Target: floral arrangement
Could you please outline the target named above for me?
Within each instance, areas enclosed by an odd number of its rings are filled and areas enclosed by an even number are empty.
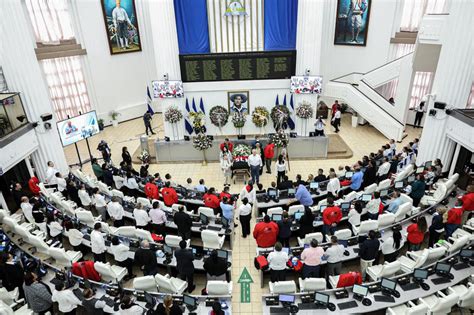
[[[251,151],[252,151],[250,146],[245,144],[238,144],[233,148],[233,152],[232,152],[234,159],[238,157],[247,157],[251,155]]]
[[[218,106],[211,107],[209,114],[210,119],[212,124],[220,128],[225,125],[227,124],[229,117],[229,113],[227,109],[222,106]]]
[[[256,107],[252,114],[252,121],[256,126],[261,128],[266,126],[268,122],[269,117],[269,113],[267,109],[266,108],[262,106],[257,106],[259,107]]]
[[[193,139],[193,147],[198,150],[201,151],[208,149],[212,147],[212,141],[208,136],[203,133],[198,133]]]
[[[138,159],[144,163],[145,164],[149,164],[151,159],[151,158],[149,153],[145,148],[138,157]]]
[[[310,103],[306,101],[304,101],[298,105],[296,109],[296,116],[302,119],[308,119],[313,117],[313,113],[314,113],[313,109]]]
[[[290,115],[289,109],[284,105],[275,105],[272,109],[271,113],[271,117],[274,124],[276,130],[279,127],[285,129],[287,125],[288,119]]]
[[[235,128],[242,128],[245,124],[246,120],[246,116],[243,114],[236,112],[235,112],[232,117],[232,122]]]
[[[197,133],[205,132],[205,125],[204,127],[205,122],[204,117],[205,119],[205,115],[203,112],[199,111],[200,112],[191,112],[190,111],[189,116],[192,122],[194,131]]]
[[[118,116],[122,115],[118,112],[114,110],[112,110],[109,114],[112,119],[113,120],[117,120]]]
[[[270,134],[269,137],[271,142],[275,144],[275,146],[279,148],[287,146],[289,141],[288,135],[282,131],[281,131],[274,134]]]
[[[164,116],[166,122],[173,123],[178,123],[183,118],[183,114],[182,113],[177,107],[173,106],[171,106],[165,111]]]

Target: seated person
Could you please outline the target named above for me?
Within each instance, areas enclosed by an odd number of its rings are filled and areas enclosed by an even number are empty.
[[[400,197],[400,192],[396,191],[393,194],[392,200],[390,202],[388,206],[387,211],[394,214],[398,211],[398,209],[402,202],[402,200]]]
[[[226,281],[226,274],[228,267],[227,262],[225,259],[218,257],[217,250],[213,250],[208,258],[205,258],[203,267],[207,274],[207,280],[221,280]]]
[[[287,175],[284,175],[283,177],[283,181],[278,185],[278,189],[281,190],[286,190],[292,188],[293,188],[293,182],[289,180]]]
[[[207,190],[207,186],[206,188],[204,179],[201,179],[200,178],[198,186],[197,184],[194,189],[200,192],[205,193]]]
[[[324,170],[320,168],[319,170],[318,168],[318,174],[314,179],[315,182],[321,182],[326,181],[327,178],[324,174]]]

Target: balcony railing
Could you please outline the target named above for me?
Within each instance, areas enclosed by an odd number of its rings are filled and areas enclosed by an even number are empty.
[[[25,125],[29,123],[20,97],[20,93],[16,92],[12,92],[10,93],[0,93],[0,138],[4,137]]]

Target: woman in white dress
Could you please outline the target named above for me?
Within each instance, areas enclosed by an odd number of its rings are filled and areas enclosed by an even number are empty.
[[[232,172],[231,168],[232,164],[231,160],[230,160],[228,155],[223,155],[223,159],[221,161],[221,168],[224,174],[225,181],[224,185],[230,185]]]

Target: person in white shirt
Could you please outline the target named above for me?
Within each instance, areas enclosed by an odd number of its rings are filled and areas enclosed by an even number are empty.
[[[100,230],[102,226],[101,222],[96,222],[94,225],[94,231],[91,232],[91,250],[94,255],[94,261],[100,261],[104,263],[105,263],[105,250],[106,250],[104,238],[101,231]]]
[[[24,196],[21,199],[21,204],[20,206],[24,216],[28,223],[34,223],[35,221],[32,214],[33,210],[33,206],[32,205],[29,201],[28,197]]]
[[[105,197],[101,194],[100,194],[99,190],[96,186],[94,189],[93,187],[92,203],[94,204],[95,208],[99,215],[101,215],[102,220],[107,220],[107,204],[105,200]]]
[[[134,300],[133,300],[131,295],[124,295],[121,301],[118,314],[121,315],[141,315],[143,314],[145,310],[140,306],[134,303]]]
[[[252,208],[253,206],[253,205],[256,201],[256,190],[254,187],[252,182],[250,180],[247,185],[243,188],[240,194],[240,199],[243,200],[244,198],[248,198],[247,199],[250,204]]]
[[[339,178],[345,177],[346,170],[345,170],[344,166],[340,165],[338,168],[338,170],[336,172],[336,176]]]
[[[122,267],[127,268],[127,275],[124,279],[126,281],[134,277],[133,270],[133,259],[129,258],[130,253],[130,249],[127,245],[122,244],[117,236],[113,236],[111,244],[110,251],[114,257],[114,259],[118,265]]]
[[[114,172],[113,175],[113,179],[115,186],[115,188],[119,190],[124,186],[125,178],[118,172]]]
[[[89,210],[91,209],[92,199],[91,201],[91,196],[89,196],[89,194],[86,189],[86,185],[82,184],[81,183],[81,187],[77,193],[78,196],[80,201],[81,201],[81,206],[85,209]]]
[[[335,131],[337,134],[340,130],[339,131],[339,127],[341,124],[341,115],[340,106],[338,105],[335,113],[332,119],[331,123],[335,129]]]
[[[394,139],[391,139],[390,142],[390,147],[392,150],[392,155],[393,157],[396,153],[396,143]]]
[[[380,196],[380,192],[374,192],[374,196],[372,200],[371,200],[366,204],[365,209],[367,211],[369,219],[373,220],[377,220],[378,218],[379,213],[379,209],[381,201]]]
[[[277,185],[278,185],[282,182],[285,175],[288,169],[287,168],[287,164],[282,154],[280,154],[275,165],[275,169],[277,176]]]
[[[56,176],[55,176],[58,171],[54,166],[54,164],[52,161],[48,161],[47,166],[45,183],[49,185],[55,185],[57,184],[56,180]]]
[[[331,276],[339,275],[341,271],[342,264],[342,260],[344,255],[345,250],[343,245],[338,244],[338,240],[336,236],[332,235],[331,238],[331,245],[325,252],[325,256],[327,260],[327,274]]]
[[[164,235],[165,233],[167,218],[166,213],[162,210],[158,201],[154,201],[152,205],[152,209],[149,212],[149,216],[151,220],[152,225],[152,229],[154,233],[160,235]]]
[[[383,156],[386,157],[391,158],[393,154],[393,150],[390,145],[391,144],[386,144],[384,147]]]
[[[320,116],[317,120],[314,125],[315,127],[315,135],[318,136],[324,136],[324,130],[325,124],[322,118],[324,117]]]
[[[260,169],[261,169],[263,165],[262,160],[260,155],[257,155],[257,150],[253,149],[251,154],[248,158],[247,162],[250,167],[251,174],[252,180],[253,182],[258,184],[259,183]]]
[[[127,172],[127,178],[125,182],[124,181],[124,186],[129,190],[128,194],[133,195],[131,196],[137,197],[139,193],[139,186],[136,180],[134,175],[130,172]]]
[[[231,168],[232,164],[231,160],[229,159],[228,155],[224,155],[222,160],[221,161],[220,165],[224,175],[225,180],[224,185],[230,185],[232,172]]]
[[[267,259],[271,273],[271,282],[280,281],[285,281],[286,277],[286,265],[289,259],[288,254],[282,250],[282,245],[280,242],[276,242],[274,247],[274,251],[268,254]]]
[[[380,246],[382,252],[384,256],[384,261],[387,262],[392,262],[396,260],[398,255],[399,250],[403,247],[404,243],[404,240],[400,232],[401,231],[396,230],[394,231],[393,232],[392,237],[389,237],[382,241]]]
[[[194,186],[192,184],[192,180],[191,178],[187,178],[186,183],[184,186],[185,188],[189,190],[193,190],[194,188]]]
[[[141,203],[137,203],[135,208],[133,212],[133,215],[135,220],[135,224],[137,228],[148,230],[148,225],[151,220],[148,213],[147,212],[143,207]]]
[[[250,236],[250,223],[252,212],[252,207],[250,203],[249,202],[247,197],[242,198],[242,203],[238,209],[239,221],[240,219],[242,230],[242,235],[245,239],[249,234]]]
[[[114,227],[119,227],[123,225],[123,218],[124,210],[122,206],[119,201],[119,199],[117,196],[113,196],[111,200],[107,205],[107,212],[110,217],[113,221],[114,225]]]
[[[57,302],[59,311],[65,314],[75,314],[75,310],[78,305],[82,305],[82,302],[76,296],[71,289],[65,289],[65,285],[64,282],[58,282],[55,286],[55,288],[52,293],[52,302]]]
[[[424,109],[425,101],[421,101],[419,105],[415,107],[414,111],[415,111],[416,114],[415,115],[414,128],[421,128],[421,122],[424,114],[426,110]]]
[[[377,171],[378,180],[379,182],[385,179],[387,179],[390,169],[391,165],[388,158],[386,157],[385,156],[383,160],[384,162],[384,163],[380,165]]]
[[[359,202],[355,202],[354,207],[353,209],[352,207],[348,214],[348,222],[350,223],[351,227],[360,225],[362,209],[362,204]]]
[[[62,193],[66,198],[67,196],[67,192],[66,188],[67,184],[66,181],[58,171],[55,175],[56,179],[57,187],[58,191]]]
[[[329,181],[327,185],[327,192],[332,194],[334,198],[337,198],[339,194],[339,192],[341,188],[340,181],[336,174],[337,173],[331,172],[329,175]]]

